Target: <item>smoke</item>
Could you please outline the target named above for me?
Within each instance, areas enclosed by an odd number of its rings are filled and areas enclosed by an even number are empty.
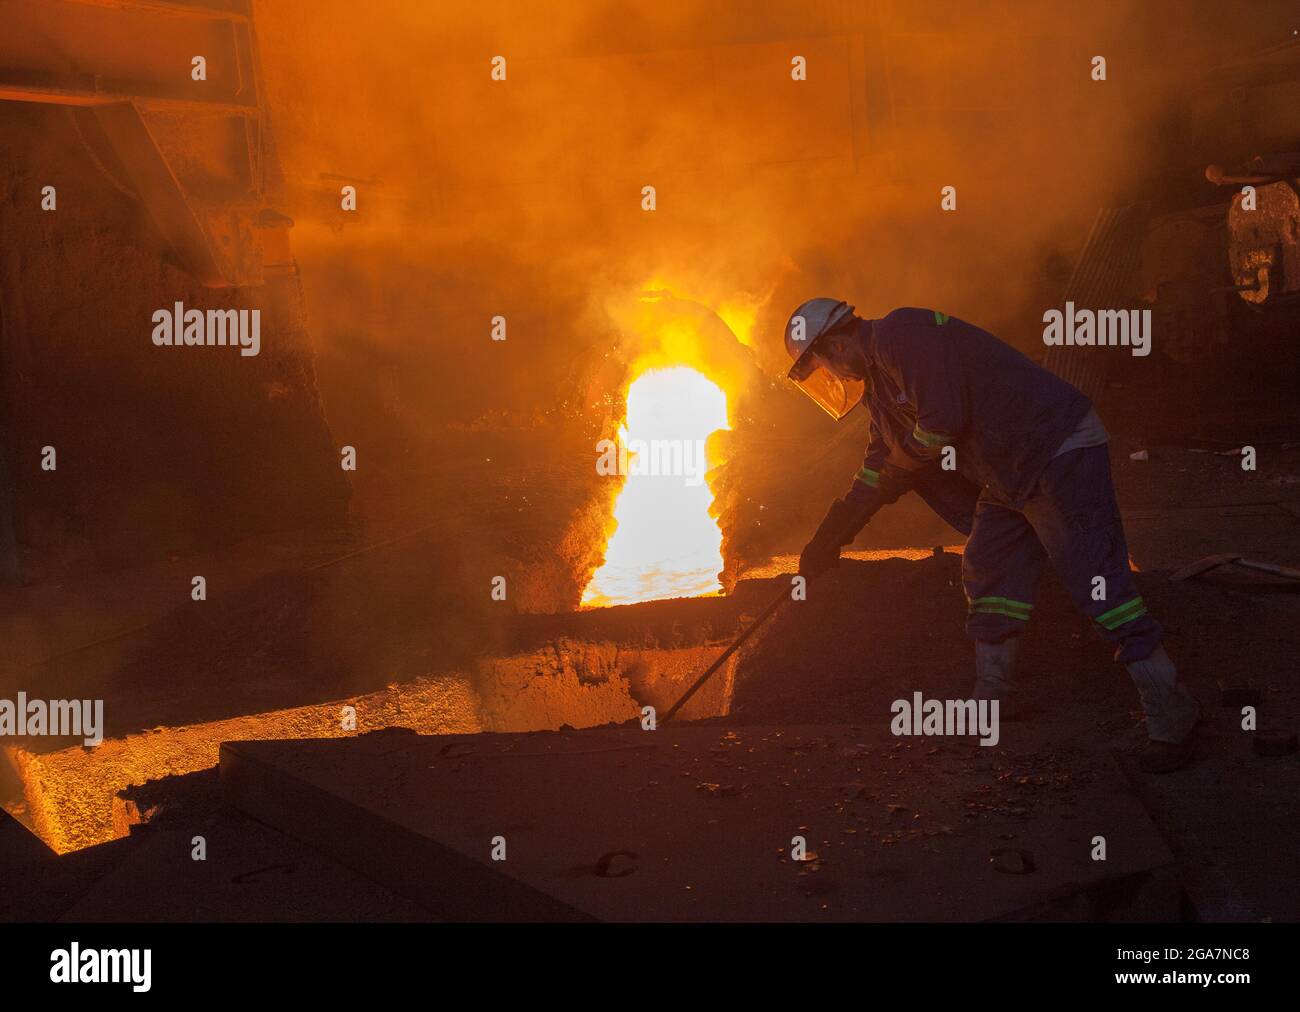
[[[371,3],[362,10],[338,0],[281,0],[256,10],[274,136],[283,169],[327,414],[340,441],[360,443],[423,503],[438,495],[439,463],[490,437],[530,446],[534,458],[589,467],[589,447],[610,428],[626,373],[618,358],[640,344],[627,315],[612,310],[644,290],[665,290],[721,315],[770,378],[788,366],[778,334],[792,308],[815,294],[845,298],[868,318],[907,304],[938,309],[981,325],[1033,354],[1041,351],[1042,312],[1058,304],[1097,209],[1203,187],[1205,163],[1220,157],[1221,132],[1201,121],[1204,74],[1220,63],[1291,37],[1288,5],[1259,4],[1246,19],[1223,7],[1156,0],[949,3],[747,0],[743,2]],[[862,452],[849,429],[828,432],[812,404],[762,390],[744,410],[778,448],[784,433],[806,448],[841,438],[795,481],[785,449],[746,457],[742,429],[730,439],[735,466],[716,479],[731,565],[735,552],[775,550],[815,521],[825,500],[844,490]],[[561,490],[552,508],[585,515],[605,507],[606,491],[587,482]],[[428,477],[412,475],[409,446],[430,443]],[[339,210],[341,186],[357,186],[357,212]],[[566,524],[555,521],[532,544],[555,544]],[[506,341],[491,340],[495,318],[505,318]],[[945,186],[955,193],[956,211],[940,209]],[[1105,58],[1105,80],[1094,80],[1095,57]],[[477,459],[503,459],[499,442]]]
[[[812,2],[668,3],[371,3],[362,8],[333,0],[284,0],[255,12],[274,123],[316,335],[324,351],[323,378],[354,392],[357,361],[393,372],[406,389],[446,376],[449,361],[461,381],[426,409],[447,419],[500,409],[546,411],[575,354],[610,342],[612,325],[601,309],[610,294],[661,286],[722,312],[771,372],[782,365],[774,335],[791,307],[813,294],[838,294],[873,316],[899,305],[935,306],[1023,341],[1048,299],[1055,301],[1097,206],[1119,202],[1145,174],[1198,153],[1162,150],[1151,137],[1193,75],[1231,54],[1279,38],[1281,21],[1262,8],[1248,19],[1205,5],[1142,2],[949,4]],[[358,187],[358,210],[352,218],[338,210],[338,189]],[[489,341],[489,319],[500,314],[509,322],[505,345]],[[944,186],[956,187],[957,211],[939,210]],[[1091,80],[1093,56],[1106,57],[1107,79]],[[791,80],[793,58],[806,61],[806,81]],[[656,210],[642,209],[644,186],[655,186]],[[493,58],[504,57],[505,81],[491,79]]]

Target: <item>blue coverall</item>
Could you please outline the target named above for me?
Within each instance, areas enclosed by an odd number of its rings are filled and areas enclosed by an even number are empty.
[[[980,328],[933,310],[903,307],[878,320],[861,320],[856,331],[868,364],[863,401],[871,416],[872,440],[846,499],[870,513],[914,490],[950,525],[968,535],[961,576],[968,603],[967,634],[974,640],[998,642],[1022,632],[1032,612],[1036,585],[1045,559],[1050,559],[1076,606],[1088,616],[1101,636],[1116,643],[1116,660],[1126,663],[1147,657],[1161,641],[1161,630],[1134,587],[1105,444],[1057,452],[1092,408],[1081,392]]]

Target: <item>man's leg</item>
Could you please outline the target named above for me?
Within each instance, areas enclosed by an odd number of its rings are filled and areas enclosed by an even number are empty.
[[[1183,765],[1191,758],[1190,735],[1200,711],[1195,699],[1177,680],[1176,670],[1161,645],[1162,630],[1137,592],[1131,576],[1126,542],[1112,484],[1107,446],[1103,445],[1069,451],[1053,460],[1045,470],[1035,494],[1023,508],[1076,606],[1091,618],[1098,633],[1116,644],[1115,659],[1125,663],[1141,698],[1152,745],[1143,756],[1143,768],[1161,772]]]
[[[973,527],[962,559],[962,585],[968,600],[967,633],[976,646],[976,682],[973,698],[1007,700],[1013,691],[1016,649],[1033,607],[1034,592],[1046,555],[1029,523],[1020,512],[983,496],[976,504]]]

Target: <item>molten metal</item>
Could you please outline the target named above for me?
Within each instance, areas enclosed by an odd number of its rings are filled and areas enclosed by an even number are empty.
[[[629,448],[627,476],[614,510],[615,529],[606,548],[604,564],[594,575],[583,595],[582,605],[597,607],[676,597],[704,596],[721,591],[718,575],[723,565],[721,550],[722,533],[710,512],[712,493],[704,479],[704,443],[715,431],[728,428],[726,396],[720,388],[695,369],[682,366],[647,371],[635,380],[628,390],[626,427],[621,436]]]

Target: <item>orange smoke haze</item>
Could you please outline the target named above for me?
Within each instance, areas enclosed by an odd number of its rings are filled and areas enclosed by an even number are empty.
[[[1264,20],[1155,2],[932,4],[889,2],[601,3],[373,3],[363,9],[332,0],[283,0],[257,9],[263,64],[316,334],[326,392],[358,382],[346,372],[391,370],[411,385],[445,373],[447,355],[463,380],[417,411],[451,415],[499,409],[547,410],[576,354],[609,346],[612,325],[601,307],[610,292],[637,291],[653,281],[720,312],[773,373],[782,365],[772,334],[794,304],[813,293],[843,294],[867,316],[906,304],[937,305],[1023,341],[1039,323],[1044,299],[1055,299],[1095,209],[1178,153],[1162,150],[1157,131],[1188,76],[1269,35]],[[337,190],[347,182],[358,187],[358,213],[341,225]],[[486,341],[489,319],[506,315],[511,335],[503,346]],[[365,407],[335,398],[329,410],[360,421]],[[957,187],[958,211],[939,212],[940,187]],[[1108,80],[1092,82],[1089,61],[1099,53],[1108,59]],[[657,210],[642,211],[642,187],[656,187]],[[794,56],[806,59],[807,81],[790,79]],[[491,60],[505,57],[506,80],[491,79]]]

